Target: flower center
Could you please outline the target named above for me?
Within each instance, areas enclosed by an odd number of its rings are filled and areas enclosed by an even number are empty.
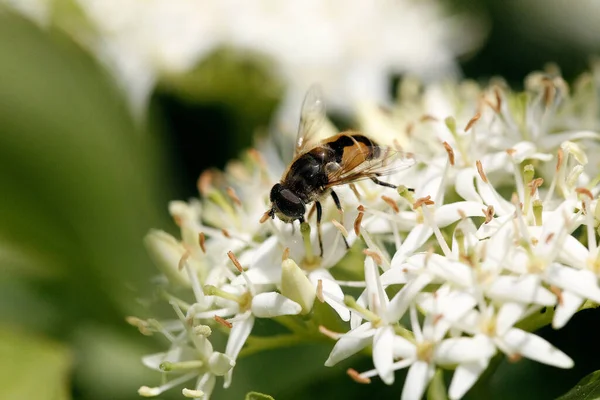
[[[417,344],[416,350],[416,354],[418,359],[429,363],[432,360],[435,347],[435,343],[433,342],[428,341],[424,341],[422,342]]]

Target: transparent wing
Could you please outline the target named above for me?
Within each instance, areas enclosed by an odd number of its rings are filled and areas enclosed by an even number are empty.
[[[309,88],[302,105],[294,155],[295,157],[313,147],[322,139],[321,130],[322,132],[326,116],[325,107],[321,89],[318,85],[314,85]]]
[[[389,147],[379,146],[375,146],[378,156],[369,160],[366,160],[359,163],[352,161],[355,159],[360,160],[364,159],[364,155],[357,149],[354,155],[350,157],[348,161],[336,168],[332,168],[328,174],[328,182],[327,187],[331,187],[370,178],[384,176],[388,176],[410,167],[416,163],[412,154],[399,151]]]

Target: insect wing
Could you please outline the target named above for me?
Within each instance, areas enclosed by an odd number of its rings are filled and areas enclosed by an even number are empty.
[[[325,124],[325,108],[321,88],[317,85],[312,85],[308,91],[304,99],[302,106],[294,156],[301,154],[315,146],[322,138],[322,131]]]
[[[355,154],[350,158],[349,162],[345,162],[337,168],[333,168],[328,174],[328,182],[327,187],[331,187],[380,176],[387,176],[410,167],[416,163],[412,154],[396,150],[389,147],[379,146],[375,146],[374,150],[378,155],[371,159],[365,160],[361,162],[353,162],[353,159],[364,159],[364,154],[361,154],[360,150],[354,150]]]

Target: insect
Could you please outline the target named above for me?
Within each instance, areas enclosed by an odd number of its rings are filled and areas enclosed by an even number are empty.
[[[397,150],[379,145],[372,139],[356,131],[346,131],[327,138],[320,138],[321,126],[325,118],[324,104],[318,87],[313,85],[304,99],[296,142],[294,158],[283,175],[281,181],[273,186],[270,193],[271,206],[261,221],[277,216],[281,221],[293,223],[296,219],[301,223],[305,222],[306,206],[314,202],[317,215],[317,230],[321,256],[323,256],[323,248],[321,228],[322,210],[321,202],[327,195],[331,196],[338,210],[343,213],[339,197],[333,189],[336,186],[352,183],[364,179],[369,179],[379,185],[396,189],[395,185],[379,180],[379,176],[388,175],[402,168],[410,166],[411,163],[405,162],[399,164],[395,162],[407,156]],[[343,238],[347,248],[349,243]]]

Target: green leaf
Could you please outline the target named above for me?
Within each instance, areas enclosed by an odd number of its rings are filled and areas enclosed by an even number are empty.
[[[0,399],[23,400],[33,399],[42,400],[66,400],[70,398],[70,389],[68,383],[68,378],[71,365],[71,357],[67,348],[60,344],[41,337],[37,337],[13,328],[0,327],[0,360],[4,360],[0,365]]]
[[[447,391],[446,386],[444,380],[443,371],[438,368],[431,382],[427,391],[427,400],[447,400]]]
[[[581,380],[568,392],[562,396],[557,399],[560,400],[589,400],[600,399],[600,370],[592,373],[588,375]]]
[[[272,396],[257,392],[250,392],[246,394],[245,400],[274,400],[274,398]]]

